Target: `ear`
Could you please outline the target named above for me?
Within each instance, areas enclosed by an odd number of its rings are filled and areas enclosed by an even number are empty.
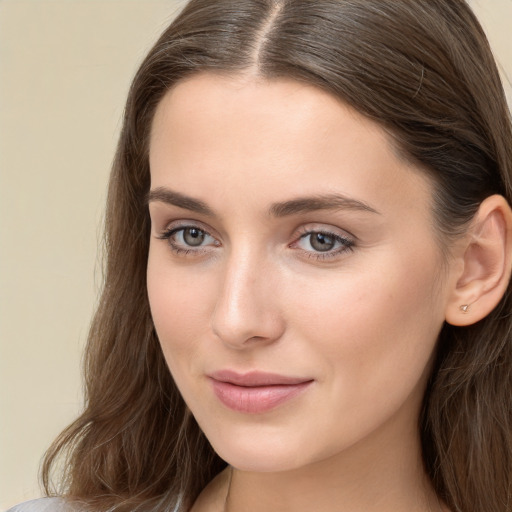
[[[446,321],[452,325],[463,326],[474,324],[489,314],[496,306],[504,295],[510,279],[512,263],[512,211],[505,198],[499,195],[494,195],[485,199],[481,204],[469,228],[463,244],[458,252],[457,263],[453,268],[458,269],[454,281],[454,287],[449,298],[445,314]]]

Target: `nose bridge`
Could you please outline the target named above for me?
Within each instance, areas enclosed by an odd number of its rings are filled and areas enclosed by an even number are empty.
[[[279,338],[282,332],[283,323],[277,303],[276,296],[272,291],[271,275],[273,275],[272,262],[263,251],[257,251],[249,244],[243,244],[231,250],[229,255],[226,259],[212,321],[213,332],[225,343],[237,347],[245,347],[249,341],[271,341]]]

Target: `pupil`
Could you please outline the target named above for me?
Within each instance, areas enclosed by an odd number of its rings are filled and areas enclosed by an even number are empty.
[[[197,228],[186,228],[183,234],[184,240],[187,245],[194,246],[200,246],[203,241],[205,237],[205,233]]]
[[[317,233],[312,236],[311,241],[311,245],[314,249],[318,251],[323,252],[330,250],[334,247],[335,241],[331,236],[320,233]]]

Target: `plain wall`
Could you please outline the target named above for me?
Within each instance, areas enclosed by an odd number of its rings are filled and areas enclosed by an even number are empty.
[[[97,252],[107,178],[119,130],[124,101],[130,81],[145,52],[170,20],[181,2],[168,0],[0,0],[0,509],[40,495],[37,479],[39,461],[46,448],[59,431],[75,417],[80,408],[80,358],[100,280]],[[472,4],[484,24],[498,59],[512,77],[512,0],[473,0]],[[508,95],[512,99],[512,88],[507,86]]]
[[[0,510],[20,501],[40,496],[37,479],[39,461],[44,451],[59,431],[75,417],[80,408],[80,358],[101,277],[100,264],[97,258],[106,185],[128,87],[139,62],[176,11],[177,1],[53,0],[0,0],[0,347]]]

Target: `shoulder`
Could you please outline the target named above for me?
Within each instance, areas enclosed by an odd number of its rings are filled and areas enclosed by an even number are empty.
[[[25,502],[11,508],[6,512],[78,512],[78,510],[70,504],[65,501],[64,499],[56,497],[52,497],[50,498],[41,498]]]

